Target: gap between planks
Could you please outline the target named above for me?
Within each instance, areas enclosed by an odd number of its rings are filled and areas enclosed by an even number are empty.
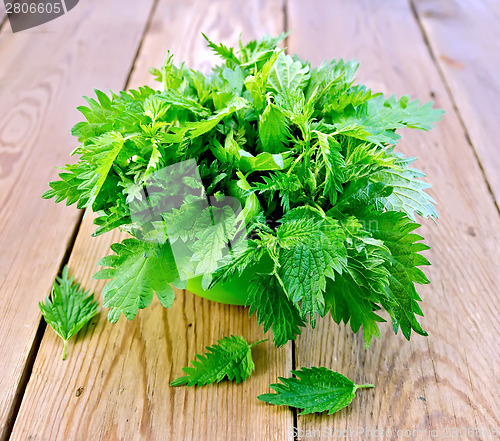
[[[364,351],[361,336],[353,337],[350,331],[335,325],[331,319],[320,321],[314,334],[308,329],[298,338],[296,349],[298,366],[318,360],[322,365],[356,375],[362,381],[377,378],[376,389],[369,391],[335,416],[305,416],[298,419],[302,429],[317,429],[326,425],[338,427],[401,427],[432,428],[438,425],[497,425],[494,391],[487,384],[487,379],[495,377],[496,367],[489,358],[497,356],[500,349],[494,337],[498,327],[489,305],[493,305],[499,277],[494,262],[498,261],[498,212],[491,199],[470,147],[461,136],[463,132],[427,50],[423,45],[420,32],[406,2],[396,5],[389,0],[375,4],[361,0],[341,4],[340,0],[323,5],[319,0],[306,7],[298,0],[290,2],[290,19],[295,29],[290,41],[292,49],[318,65],[328,52],[328,58],[358,58],[363,63],[360,70],[361,82],[385,92],[402,94],[409,92],[422,99],[437,90],[437,104],[449,112],[431,133],[411,132],[405,139],[407,155],[420,157],[436,186],[430,190],[443,202],[441,227],[436,229],[424,224],[421,230],[435,249],[429,251],[433,266],[427,270],[433,283],[421,287],[426,311],[423,325],[433,336],[426,340],[414,336],[410,343],[392,333],[390,326],[384,326],[382,338],[373,342],[369,352]],[[334,14],[335,10],[342,10],[343,15]]]
[[[23,373],[14,398],[4,431],[1,435],[0,441],[6,441],[10,438],[26,389],[42,340],[44,334],[47,327],[45,320],[41,316],[34,340],[25,364]],[[76,239],[80,230],[84,216],[85,211],[81,209],[81,213],[76,223],[71,237],[67,243],[67,249],[60,263],[57,276],[60,276],[64,267],[69,261],[70,257],[75,245]],[[125,91],[127,88],[134,68],[141,50],[144,39],[150,28],[152,19],[156,10],[159,0],[154,0],[146,25],[143,30],[140,42],[138,46],[125,82]],[[8,20],[6,16],[0,22],[0,32],[7,24]]]
[[[0,437],[0,441],[7,441],[10,437],[14,425],[21,405],[28,382],[32,372],[35,361],[39,351],[43,336],[47,327],[45,320],[41,316],[39,323],[33,342],[28,355],[18,387],[15,394],[15,397],[11,405],[11,409],[7,418],[7,422],[4,430]],[[59,266],[58,272],[58,276],[60,276],[64,267],[68,262],[83,220],[83,211],[75,225],[71,237],[67,244],[67,248]]]
[[[273,20],[266,20],[268,21],[262,19],[262,16],[257,16],[247,19],[249,20],[248,24],[252,26],[250,29],[253,30],[258,29],[258,34],[263,34],[262,30],[264,29],[266,25],[269,27]],[[23,403],[21,408],[19,417],[13,432],[13,438],[20,435],[20,434],[23,430],[24,423],[26,423],[26,420],[23,420],[22,415],[23,417],[23,410],[25,403]],[[150,57],[148,62],[148,58],[147,56],[145,57],[140,57],[140,59],[137,59],[135,65],[137,69],[138,72],[143,72],[144,70],[143,68],[144,66],[140,64],[145,62],[148,64],[152,63]],[[289,426],[289,424],[285,426],[283,423],[285,423],[284,419],[283,422],[276,428],[275,428],[271,425],[267,424],[267,428],[260,425],[259,426],[259,430],[266,430],[270,431],[274,430],[278,430],[279,426],[283,431],[285,427]],[[272,415],[279,415],[277,410],[270,408],[271,409],[266,409],[265,416],[267,418],[271,417],[272,419]],[[190,50],[191,51],[192,50],[189,39],[184,38],[183,40],[185,41],[187,45],[186,49]],[[207,421],[205,418],[205,421],[199,421],[199,423],[204,425],[205,427],[208,423],[209,426],[214,423],[211,421]],[[281,30],[282,21],[279,21],[279,26],[274,25],[273,27],[272,25],[273,31],[273,34],[277,33],[274,30],[277,27]],[[285,363],[291,365],[290,359],[288,354],[287,353],[286,358],[287,362]],[[26,401],[30,401],[29,398],[29,394],[28,392],[25,396]],[[157,25],[161,27],[159,22],[157,22],[153,24],[157,32],[156,25]],[[233,423],[232,430],[236,430],[237,426]],[[153,36],[153,39],[158,39],[158,32],[157,34]],[[85,221],[83,225],[87,224],[87,230],[89,226],[89,222]],[[138,318],[136,320],[136,327],[134,324],[133,328],[134,330],[138,326],[137,322]],[[72,254],[72,258],[74,258],[74,256],[79,253],[73,252]],[[166,4],[170,3],[167,1],[163,1],[160,3]],[[251,327],[252,329],[256,329],[256,325],[252,325]],[[281,411],[279,414],[283,415],[287,412]],[[135,82],[134,80],[134,86],[138,85],[136,80]],[[41,354],[37,359],[37,364],[41,356]],[[256,8],[251,7],[250,10],[252,11]],[[196,304],[200,304],[199,299],[196,302]],[[227,398],[227,395],[222,395],[225,399]],[[195,14],[195,19],[200,14]],[[260,36],[258,35],[254,35],[252,38]],[[213,14],[210,18],[210,19],[214,19]],[[251,35],[245,34],[248,38]],[[282,1],[281,3],[280,1],[279,5],[283,5]],[[179,9],[183,10],[183,8],[179,6]],[[204,58],[202,55],[201,59],[203,60]],[[282,374],[282,372],[278,372],[278,374]],[[266,386],[268,383],[266,378],[266,380]],[[200,60],[200,57],[195,59]],[[275,376],[273,373],[273,380]],[[26,404],[27,406],[29,408],[29,404]],[[78,239],[77,241],[77,247],[78,245]],[[51,422],[47,422],[48,425]],[[28,391],[29,389],[29,384],[28,386]],[[277,8],[274,10],[277,11]],[[199,16],[201,17],[203,14]],[[279,17],[279,13],[277,16]],[[141,78],[141,82],[143,81]],[[114,328],[112,329],[116,329],[118,328]],[[43,345],[42,343],[42,347],[43,349]],[[164,381],[163,379],[160,381]],[[61,403],[57,403],[55,404],[59,404]],[[262,413],[262,409],[260,412]],[[143,51],[147,52],[146,50]],[[242,20],[248,20],[244,19]],[[220,27],[217,28],[220,29]],[[159,44],[158,47],[160,47]],[[158,52],[157,49],[156,52]],[[255,318],[252,319],[255,320]],[[202,321],[199,322],[202,323]],[[231,398],[230,395],[229,398]],[[177,12],[179,11],[174,11]],[[277,20],[276,23],[278,22]],[[178,299],[181,300],[183,299]],[[45,341],[45,336],[44,339]],[[36,369],[36,364],[35,367]]]
[[[154,17],[156,13],[158,6],[160,0],[154,0],[154,2],[149,15],[141,40],[139,44],[130,69],[127,78],[125,82],[125,86],[124,91],[128,88],[134,71],[140,54],[142,50],[145,37],[151,29],[151,24]]]
[[[476,148],[473,142],[461,111],[458,105],[447,78],[438,60],[435,52],[431,45],[429,37],[426,31],[416,7],[415,0],[408,0],[409,6],[420,31],[425,45],[447,93],[453,108],[458,118],[460,124],[464,132],[466,140],[472,151],[480,169],[487,188],[499,215],[500,215],[500,207],[494,192]]]
[[[289,32],[289,24],[288,17],[289,19],[288,10],[288,0],[282,0],[283,22],[283,32]],[[296,370],[296,340],[291,340],[291,362],[292,370]],[[293,427],[296,428],[298,427],[298,409],[291,407],[292,415]],[[288,35],[283,42],[285,47],[285,52],[288,53]],[[293,431],[293,441],[299,441],[298,435]]]

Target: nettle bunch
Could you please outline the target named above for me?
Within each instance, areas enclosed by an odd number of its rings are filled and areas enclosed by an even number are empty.
[[[267,261],[264,271],[256,271],[243,300],[266,331],[272,327],[276,347],[296,338],[308,320],[314,328],[317,317],[330,313],[336,323],[349,323],[355,333],[362,327],[366,347],[374,336],[379,337],[380,309],[385,309],[392,320],[395,333],[400,329],[408,340],[412,330],[426,336],[415,316],[422,314],[415,285],[429,282],[418,266],[430,264],[419,252],[428,249],[416,233],[415,213],[424,218],[437,217],[432,198],[423,191],[430,186],[420,179],[425,174],[411,166],[414,160],[394,150],[400,137],[395,130],[404,127],[429,130],[444,112],[408,99],[383,96],[353,82],[358,63],[336,59],[316,67],[276,47],[285,35],[275,38],[265,37],[234,49],[209,42],[209,46],[225,61],[207,76],[182,64],[176,68],[170,55],[162,69],[151,71],[163,85],[161,92],[148,87],[108,95],[96,90],[97,99],[87,98],[88,106],[79,108],[87,121],[78,123],[71,132],[79,138],[78,163],[67,165],[43,196],[97,212],[95,237],[118,227],[134,236],[110,247],[115,254],[102,258],[99,264],[108,268],[97,273],[95,278],[110,279],[104,290],[104,307],[110,307],[109,320],[116,323],[122,312],[129,320],[151,303],[154,292],[164,306],[171,307],[175,295],[170,284],[185,286],[173,254],[172,245],[183,241],[189,250],[190,272],[203,275],[204,289],[225,282]],[[131,214],[131,205],[153,199],[155,191],[143,191],[158,170],[194,159],[204,191],[212,202],[207,209],[193,212],[192,199],[179,207],[165,207],[159,218],[138,222]],[[239,213],[215,202],[229,196],[237,200],[243,208]],[[223,252],[243,228],[248,236]],[[197,180],[182,179],[194,189],[198,188]]]

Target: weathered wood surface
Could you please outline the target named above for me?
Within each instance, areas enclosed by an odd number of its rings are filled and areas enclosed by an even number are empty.
[[[245,308],[222,305],[202,299],[187,292],[177,291],[174,306],[169,310],[162,307],[156,300],[148,309],[141,311],[131,323],[122,317],[117,324],[109,324],[104,310],[69,346],[68,359],[61,361],[61,340],[50,329],[45,333],[12,435],[11,440],[128,440],[223,440],[227,439],[272,440],[286,440],[285,430],[291,426],[292,414],[257,401],[256,396],[265,391],[270,381],[291,368],[291,346],[276,350],[270,342],[257,346],[253,352],[256,371],[247,381],[238,385],[228,382],[201,388],[170,387],[169,382],[183,374],[181,369],[208,345],[229,334],[243,335],[249,342],[263,338],[263,332],[249,316]],[[109,245],[121,239],[120,235],[114,234],[97,239],[89,238],[93,227],[85,219],[69,262],[71,271],[77,274],[85,287],[100,292],[104,284],[90,279],[96,269],[95,258],[109,253]]]
[[[498,204],[500,204],[500,161],[498,135],[499,118],[498,105],[500,101],[500,85],[498,78],[500,67],[500,2],[491,0],[476,1],[470,0],[453,2],[436,0],[413,0],[418,19],[422,25],[433,53],[447,83],[472,143],[476,151]]]
[[[249,318],[247,309],[209,302],[186,292],[178,292],[173,308],[167,311],[157,301],[130,323],[122,317],[117,324],[108,324],[105,310],[70,346],[68,359],[64,362],[60,359],[61,343],[50,329],[44,335],[13,431],[12,440],[162,440],[293,440],[288,431],[292,424],[292,411],[271,406],[257,400],[256,396],[269,390],[268,385],[276,380],[277,376],[286,376],[292,365],[291,343],[277,350],[270,341],[258,346],[253,352],[256,370],[248,380],[239,385],[224,382],[218,385],[198,388],[170,387],[169,382],[183,374],[181,369],[208,345],[229,334],[240,334],[250,342],[263,338],[263,330],[256,325],[255,317]],[[130,88],[151,82],[146,67],[162,65],[168,47],[180,62],[183,56],[190,65],[205,67],[209,59],[200,32],[204,32],[215,40],[235,44],[241,31],[248,38],[255,38],[266,32],[276,34],[281,32],[283,20],[280,1],[258,1],[182,2],[162,0],[158,4],[144,40],[131,79]],[[120,239],[117,234],[91,239],[91,219],[87,217],[82,224],[69,263],[71,272],[75,273],[85,288],[101,292],[103,284],[90,279],[97,269],[96,262],[100,257],[109,253],[109,244]]]
[[[0,33],[0,209],[0,297],[3,303],[0,324],[0,411],[1,439],[9,437],[9,419],[15,410],[16,393],[24,396],[11,436],[11,440],[223,440],[292,440],[294,420],[290,408],[270,406],[255,399],[279,376],[287,376],[292,366],[291,344],[277,350],[269,342],[254,348],[255,374],[239,386],[228,382],[204,388],[172,388],[168,385],[203,347],[232,332],[254,341],[264,336],[245,308],[215,304],[179,290],[173,308],[167,311],[156,302],[131,322],[108,323],[105,310],[70,343],[68,360],[61,361],[61,342],[49,328],[45,332],[31,372],[27,371],[39,318],[36,302],[48,292],[79,218],[76,210],[38,199],[47,182],[56,175],[51,166],[64,163],[74,145],[68,130],[79,117],[74,109],[94,87],[120,89],[131,73],[129,87],[155,83],[147,73],[148,66],[160,66],[169,48],[177,60],[206,70],[215,60],[204,47],[201,31],[213,39],[234,45],[241,31],[245,39],[282,31],[285,23],[293,32],[288,41],[290,50],[318,64],[325,58],[356,58],[361,61],[360,80],[377,90],[433,100],[448,113],[431,133],[406,132],[400,150],[420,158],[416,165],[428,173],[440,214],[439,227],[427,221],[420,231],[434,248],[426,254],[434,265],[426,270],[433,284],[420,288],[426,317],[421,320],[430,337],[414,336],[410,343],[393,333],[389,324],[382,325],[382,338],[365,351],[360,337],[324,318],[314,330],[306,330],[295,345],[295,366],[328,366],[360,382],[375,383],[374,390],[361,390],[351,406],[335,415],[297,416],[298,439],[401,439],[398,430],[409,440],[446,439],[445,429],[500,426],[497,398],[500,359],[498,289],[499,281],[500,219],[473,151],[474,147],[495,195],[499,155],[490,145],[499,129],[492,122],[497,112],[492,105],[499,83],[489,63],[495,59],[492,25],[499,16],[497,2],[483,2],[464,13],[455,2],[415,1],[418,23],[410,3],[395,0],[313,1],[288,0],[286,21],[283,1],[156,1],[153,16],[146,27],[153,2],[97,2],[86,0],[67,16],[31,31],[12,35],[7,22]],[[91,280],[97,262],[120,237],[117,233],[91,239],[91,217],[82,224],[69,260],[70,270],[85,287],[99,293],[104,283]],[[308,431],[350,430],[325,438]],[[130,74],[134,54],[144,30],[140,53]],[[392,430],[392,434],[362,434],[361,430]],[[437,59],[437,67],[422,36],[422,28]],[[493,439],[471,435],[454,436],[450,439]],[[472,51],[452,48],[452,43],[476,50],[472,60]],[[495,17],[482,16],[487,6]],[[23,375],[31,375],[24,391]],[[491,29],[480,29],[483,18]],[[443,84],[438,68],[442,69],[447,85]],[[470,135],[470,146],[461,122]]]
[[[5,18],[6,20],[6,11],[4,2],[0,2],[0,26],[3,22]]]
[[[75,109],[82,101],[81,96],[96,87],[105,88],[124,84],[134,59],[153,1],[134,3],[123,9],[119,0],[103,2],[88,0],[78,6],[78,14],[72,13],[32,30],[13,34],[8,23],[4,24],[0,38],[0,262],[0,333],[2,341],[0,349],[0,440],[5,437],[14,411],[16,401],[24,386],[23,379],[40,320],[37,301],[49,292],[80,217],[79,212],[40,198],[48,183],[56,177],[55,165],[64,165],[74,144],[69,128],[80,119]]]
[[[428,338],[414,336],[409,344],[402,336],[394,336],[389,324],[383,325],[382,338],[365,351],[361,340],[328,319],[322,320],[315,331],[307,330],[298,340],[296,346],[296,366],[324,365],[339,371],[359,382],[375,383],[376,389],[359,391],[355,402],[340,414],[298,417],[298,427],[305,439],[321,439],[318,435],[307,438],[307,430],[336,429],[365,430],[365,434],[350,439],[401,439],[396,430],[409,430],[414,440],[431,439],[428,430],[440,430],[437,439],[445,439],[446,428],[499,427],[498,386],[500,358],[498,288],[500,284],[500,218],[481,172],[444,85],[429,53],[409,4],[398,1],[311,1],[289,0],[289,25],[294,31],[289,38],[289,50],[318,64],[325,58],[355,58],[361,61],[359,79],[375,89],[400,95],[407,93],[425,100],[432,99],[447,112],[443,121],[430,133],[405,132],[401,148],[407,155],[420,157],[416,165],[424,170],[435,187],[430,192],[439,203],[439,227],[427,221],[420,231],[433,248],[427,255],[434,266],[425,270],[433,283],[420,288],[425,316],[423,326],[430,334]],[[392,430],[392,436],[366,433],[367,429]],[[493,439],[488,437],[462,436],[453,439]],[[498,124],[493,130],[498,134]]]

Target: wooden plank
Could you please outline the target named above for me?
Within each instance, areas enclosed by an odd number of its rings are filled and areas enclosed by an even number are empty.
[[[4,2],[0,2],[0,26],[1,26],[4,20],[5,18],[6,20],[6,11]]]
[[[200,388],[170,387],[169,382],[183,374],[181,368],[188,365],[194,355],[219,338],[232,334],[243,335],[249,342],[261,339],[264,335],[253,318],[248,317],[247,309],[207,301],[187,292],[177,291],[174,306],[168,311],[156,301],[131,322],[121,319],[115,326],[107,322],[106,311],[70,344],[67,361],[61,361],[61,341],[50,329],[44,336],[13,432],[10,440],[87,440],[138,439],[187,440],[260,439],[279,440],[286,439],[285,431],[291,424],[291,413],[267,406],[256,399],[278,375],[284,375],[291,367],[291,346],[277,350],[268,342],[255,348],[253,353],[256,370],[248,380],[238,385],[228,382]],[[109,244],[121,238],[116,234],[100,239],[89,239],[92,228],[89,221],[85,221],[70,260],[70,267],[87,288],[100,292],[103,284],[91,280],[97,257],[108,253]]]
[[[80,119],[75,107],[82,103],[81,95],[90,92],[91,87],[119,87],[124,85],[154,0],[131,4],[125,9],[121,1],[115,0],[103,3],[93,0],[86,0],[72,13],[32,30],[13,34],[9,26],[4,26],[0,39],[0,143],[0,298],[2,305],[0,316],[0,373],[0,440],[4,437],[10,425],[17,394],[21,393],[22,380],[40,319],[37,301],[48,293],[80,217],[80,212],[41,199],[42,193],[56,176],[55,166],[69,161],[69,153],[74,147],[74,142],[69,132],[72,125]]]
[[[444,2],[436,0],[413,1],[418,18],[425,31],[428,41],[455,101],[460,115],[483,168],[498,204],[500,200],[500,154],[498,148],[498,103],[500,99],[500,84],[498,80],[498,72],[500,68],[500,10],[498,1],[487,0],[479,2],[472,0],[456,2]]]
[[[328,319],[322,320],[315,331],[308,330],[296,342],[296,366],[322,365],[341,372],[359,382],[375,383],[376,389],[360,391],[352,405],[338,414],[298,417],[299,429],[304,431],[324,428],[354,431],[353,440],[400,439],[395,430],[411,430],[411,439],[446,439],[444,428],[498,427],[500,422],[496,381],[499,375],[500,348],[497,336],[500,330],[498,300],[500,245],[500,218],[442,81],[426,47],[409,5],[405,2],[394,1],[308,2],[289,0],[289,28],[294,30],[288,40],[290,51],[310,60],[315,66],[327,58],[355,58],[362,61],[358,79],[378,91],[399,94],[409,93],[424,100],[432,98],[447,112],[443,121],[430,133],[406,131],[400,149],[409,155],[419,157],[418,166],[428,173],[429,179],[435,186],[430,193],[439,202],[440,226],[427,221],[420,231],[433,248],[427,255],[433,264],[427,271],[432,283],[418,289],[423,298],[423,327],[429,331],[429,338],[414,336],[409,344],[400,336],[394,336],[389,324],[382,325],[382,338],[364,351],[362,339]],[[392,436],[366,433],[367,429],[392,430]],[[438,429],[438,437],[429,435],[428,430]],[[311,439],[321,439],[310,431]],[[307,432],[299,432],[297,436],[307,436]],[[468,439],[462,435],[455,439]]]
[[[226,383],[198,388],[171,388],[168,383],[182,374],[181,368],[206,346],[229,334],[240,334],[251,342],[263,337],[262,329],[257,326],[255,317],[249,318],[247,309],[214,303],[184,292],[178,292],[173,308],[168,311],[155,302],[130,323],[122,317],[116,325],[108,324],[105,311],[71,346],[68,359],[64,362],[60,359],[61,344],[49,328],[44,336],[12,435],[11,440],[89,440],[134,439],[147,440],[280,440],[293,439],[287,432],[292,423],[292,411],[275,408],[257,400],[257,395],[268,390],[268,385],[291,369],[291,344],[278,350],[270,342],[257,346],[254,353],[256,372],[242,384]],[[279,1],[181,2],[166,0],[159,3],[132,76],[131,88],[150,82],[147,67],[162,64],[168,47],[175,54],[178,62],[182,57],[191,65],[199,66],[208,57],[200,31],[233,45],[242,31],[245,38],[256,38],[265,32],[276,34],[281,32],[281,6]],[[70,259],[70,267],[85,287],[100,292],[104,283],[91,280],[98,258],[109,253],[109,244],[120,239],[116,234],[97,238],[90,238],[91,229],[90,218],[84,221]]]
[[[151,28],[147,35],[142,56],[147,50],[149,55],[138,57],[133,69],[133,78],[136,85],[146,84],[157,89],[159,85],[147,71],[151,66],[160,67],[164,62],[168,48],[174,55],[174,62],[180,64],[183,60],[189,65],[204,72],[209,72],[212,66],[221,62],[221,58],[206,48],[206,40],[202,37],[201,32],[205,33],[212,41],[222,41],[236,46],[241,35],[244,41],[260,37],[264,34],[277,35],[283,31],[283,21],[282,0],[256,0],[248,2],[225,0],[218,0],[210,7],[206,6],[202,0],[191,0],[187,2],[175,2],[171,0],[160,0],[158,10],[152,19]]]

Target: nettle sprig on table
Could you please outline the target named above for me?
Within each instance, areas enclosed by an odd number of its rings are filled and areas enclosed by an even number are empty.
[[[86,98],[88,106],[79,108],[87,120],[76,125],[71,132],[79,139],[78,163],[66,165],[59,178],[43,196],[97,212],[95,237],[119,227],[133,236],[110,247],[114,253],[98,262],[105,267],[94,278],[110,279],[103,292],[105,307],[110,307],[109,320],[116,323],[122,312],[129,320],[151,303],[154,292],[164,306],[171,307],[174,297],[173,285],[183,288],[186,280],[174,256],[173,245],[183,242],[189,252],[188,273],[202,275],[202,286],[207,289],[238,277],[247,270],[255,273],[242,300],[266,331],[272,327],[276,347],[296,338],[308,321],[314,327],[318,317],[330,313],[336,323],[349,323],[354,333],[362,328],[366,347],[374,336],[380,337],[381,308],[390,315],[395,333],[400,329],[408,340],[412,331],[426,336],[416,317],[422,314],[415,285],[429,282],[418,266],[430,264],[420,253],[428,248],[414,231],[419,226],[414,217],[437,218],[432,198],[423,190],[431,186],[420,179],[426,175],[412,166],[414,160],[395,150],[401,136],[395,132],[402,127],[429,130],[444,113],[407,96],[398,99],[375,93],[353,80],[359,64],[353,61],[334,60],[315,67],[277,47],[285,35],[275,38],[265,37],[234,49],[208,42],[210,46],[224,61],[207,75],[182,65],[176,67],[170,54],[162,70],[151,70],[163,86],[161,91],[146,87],[108,95],[96,89],[96,99]],[[159,218],[136,220],[132,206],[154,199],[155,191],[143,191],[159,170],[194,159],[201,183],[183,176],[182,182],[200,194],[188,197],[182,206],[166,206]],[[215,202],[227,196],[237,200],[243,209],[239,213]],[[207,194],[213,203],[206,209],[193,208],[193,200]],[[248,234],[245,241],[233,241],[244,229]]]

